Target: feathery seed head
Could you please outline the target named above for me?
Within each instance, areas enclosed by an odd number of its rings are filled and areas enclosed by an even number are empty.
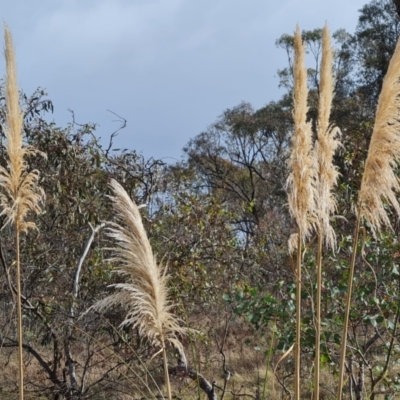
[[[392,227],[383,202],[387,202],[392,205],[400,218],[400,206],[395,193],[400,190],[399,180],[394,170],[400,159],[400,40],[399,40],[389,65],[379,97],[374,126],[359,194],[359,204],[361,216],[369,222],[374,235],[381,230],[383,226]]]
[[[25,232],[29,229],[36,229],[36,225],[32,222],[25,221],[29,210],[37,214],[42,210],[40,206],[44,199],[44,191],[38,186],[39,172],[35,170],[28,172],[28,168],[25,158],[30,155],[39,153],[44,154],[28,146],[23,146],[22,132],[23,126],[23,112],[20,110],[14,49],[12,41],[12,37],[9,29],[5,25],[5,51],[6,69],[5,86],[6,108],[6,119],[4,128],[6,140],[7,162],[7,168],[0,166],[0,187],[3,191],[0,194],[0,207],[2,210],[0,214],[7,216],[6,225],[13,222],[20,231]]]
[[[336,245],[336,238],[334,230],[330,224],[330,216],[336,209],[336,201],[331,191],[336,184],[338,176],[338,170],[333,164],[333,159],[335,151],[340,144],[338,138],[340,135],[340,131],[337,127],[333,127],[329,124],[333,95],[334,86],[332,66],[333,58],[333,54],[330,42],[330,35],[328,26],[326,24],[322,33],[322,56],[320,72],[320,87],[317,132],[317,138],[314,150],[314,154],[317,172],[316,177],[316,204],[318,219],[319,234],[324,236],[325,245],[333,249]]]
[[[329,128],[329,121],[332,103],[334,86],[332,66],[333,60],[333,53],[330,40],[330,33],[327,23],[322,30],[322,56],[320,70],[320,84],[319,107],[318,126],[319,132],[326,133]]]
[[[155,344],[161,346],[163,342],[168,341],[178,349],[182,351],[182,346],[176,335],[178,333],[184,334],[187,330],[179,325],[179,320],[171,313],[171,305],[168,300],[167,289],[167,278],[165,272],[157,264],[144,228],[138,207],[130,198],[121,185],[112,179],[110,185],[114,195],[110,197],[113,203],[118,223],[114,223],[108,230],[108,235],[116,241],[116,246],[113,250],[116,255],[110,260],[118,264],[117,271],[127,277],[127,282],[113,285],[119,291],[95,304],[92,308],[101,311],[120,304],[127,309],[127,314],[121,326],[128,325],[138,328],[141,335],[145,336]]]
[[[287,183],[289,207],[292,216],[296,221],[302,241],[304,241],[311,233],[313,225],[315,203],[314,196],[314,190],[315,169],[312,154],[312,135],[310,123],[306,121],[307,111],[308,110],[307,101],[308,90],[307,85],[307,72],[305,66],[305,49],[303,44],[299,27],[297,26],[294,37],[294,49],[295,53],[294,66],[294,96],[293,94],[294,106],[293,114],[294,120],[294,132],[292,138],[292,149],[288,164],[291,171]]]

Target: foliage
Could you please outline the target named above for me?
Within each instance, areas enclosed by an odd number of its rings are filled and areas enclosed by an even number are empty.
[[[243,347],[243,355],[250,347],[267,350],[269,342],[273,348],[268,377],[273,389],[281,388],[282,398],[292,396],[294,363],[290,349],[294,342],[295,316],[295,287],[294,262],[287,252],[287,239],[295,229],[289,215],[285,187],[290,136],[293,130],[292,91],[293,35],[284,34],[276,43],[288,54],[288,66],[279,72],[285,95],[257,110],[245,102],[227,110],[205,131],[192,138],[183,150],[183,161],[168,165],[159,160],[146,159],[135,151],[114,149],[112,134],[108,145],[96,137],[96,124],[77,124],[72,114],[72,123],[63,128],[47,121],[46,115],[54,106],[41,88],[30,96],[20,94],[20,103],[24,112],[24,142],[47,154],[48,158],[34,157],[29,158],[29,171],[40,170],[39,184],[46,193],[46,207],[35,221],[40,233],[30,232],[22,238],[21,247],[24,363],[26,367],[26,393],[54,399],[87,399],[102,395],[149,397],[161,392],[162,366],[153,356],[160,350],[131,329],[116,330],[125,317],[117,307],[101,316],[83,312],[111,293],[107,285],[123,283],[121,277],[113,273],[117,266],[108,260],[112,255],[113,240],[105,235],[102,223],[114,219],[108,184],[111,178],[117,180],[137,204],[146,206],[141,211],[144,226],[158,261],[167,268],[169,290],[174,312],[195,330],[182,343],[187,349],[189,363],[205,376],[213,376],[218,386],[234,393],[239,373],[220,384],[221,379],[233,370],[234,352]],[[399,33],[399,20],[394,6],[387,0],[373,0],[361,9],[358,26],[353,35],[341,29],[333,34],[335,83],[331,122],[342,130],[342,145],[333,159],[340,173],[336,193],[337,213],[330,221],[336,233],[338,249],[324,254],[323,260],[321,362],[321,374],[336,379],[350,257],[354,247],[351,237],[355,221],[354,210],[372,132],[377,98]],[[388,206],[383,204],[393,225],[393,232],[385,232],[377,239],[371,237],[368,225],[362,230],[355,265],[354,292],[351,305],[347,353],[347,383],[343,394],[357,398],[377,398],[377,391],[396,397],[400,389],[398,360],[400,275],[398,225]],[[13,277],[14,246],[11,229],[2,218],[0,240],[1,285],[0,320],[3,374],[0,378],[3,393],[16,392],[13,362],[17,348]],[[316,289],[316,238],[312,237],[303,252],[304,263],[301,295],[303,307],[301,325],[303,398],[311,393],[315,335],[314,300]],[[319,69],[322,29],[303,31],[312,68],[308,70],[309,98],[307,119],[316,120],[319,103]],[[256,370],[256,362],[246,364],[241,357],[235,369],[245,368],[251,376],[264,376],[265,369]],[[0,166],[6,168],[4,131],[0,129]],[[0,126],[5,126],[4,88],[0,89]],[[253,397],[263,385],[258,380],[244,389]],[[334,398],[332,383],[321,387],[321,397]],[[179,390],[184,383],[174,382],[173,391]],[[315,123],[312,127],[314,139],[318,128]],[[174,364],[172,352],[167,359]]]

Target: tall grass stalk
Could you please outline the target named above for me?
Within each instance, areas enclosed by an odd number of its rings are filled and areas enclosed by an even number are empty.
[[[342,340],[340,352],[339,377],[337,399],[340,400],[342,399],[342,392],[344,380],[344,372],[347,342],[348,327],[351,302],[352,289],[356,257],[360,226],[360,213],[358,209],[356,224],[354,233],[353,238],[353,246],[351,259],[350,263],[348,280],[344,322],[343,325]]]
[[[113,285],[119,291],[96,303],[92,308],[101,311],[119,305],[125,308],[127,313],[121,326],[131,326],[138,329],[140,335],[148,338],[149,341],[158,346],[163,357],[163,362],[165,381],[169,399],[172,398],[168,369],[168,364],[166,348],[166,344],[170,343],[183,355],[182,345],[177,337],[178,333],[185,334],[187,329],[180,327],[178,319],[171,313],[171,305],[168,300],[166,271],[161,269],[157,264],[144,228],[138,207],[133,202],[121,185],[112,179],[110,185],[114,195],[110,197],[113,203],[118,223],[113,223],[107,231],[109,237],[116,241],[116,246],[113,250],[116,255],[110,261],[117,265],[116,271],[127,278],[127,282]]]
[[[301,283],[302,275],[301,277],[302,257],[302,249],[301,234],[302,232],[299,228],[298,235],[297,251],[296,274],[296,325],[295,348],[295,399],[300,400],[300,389],[301,367],[301,289],[302,285]]]
[[[384,226],[391,227],[390,220],[384,205],[390,203],[400,218],[400,205],[395,194],[400,191],[399,180],[395,170],[400,161],[400,40],[399,40],[389,65],[383,84],[379,99],[375,118],[375,122],[359,194],[357,209],[357,220],[354,238],[353,252],[349,275],[349,284],[347,296],[342,342],[339,376],[338,394],[337,399],[342,400],[342,393],[345,357],[346,353],[348,323],[350,310],[352,282],[354,271],[360,222],[362,218],[367,221],[374,235],[381,232]]]
[[[315,321],[315,348],[314,383],[314,398],[319,400],[320,387],[320,352],[321,322],[321,299],[322,277],[322,264],[323,242],[323,238],[320,232],[318,235],[317,264],[317,289],[316,298]]]
[[[16,261],[17,308],[18,322],[18,353],[19,375],[19,396],[21,400],[24,396],[24,381],[22,337],[21,281],[20,270],[20,234],[31,229],[37,229],[35,223],[26,220],[28,212],[40,213],[40,206],[44,199],[44,191],[37,186],[39,176],[39,172],[35,170],[29,172],[26,160],[27,156],[38,153],[35,149],[23,145],[23,113],[20,108],[15,59],[12,36],[6,25],[4,31],[5,39],[5,55],[6,67],[5,88],[6,108],[4,129],[6,140],[7,168],[0,166],[0,200],[1,214],[6,217],[5,227],[10,224],[14,225],[15,233]]]
[[[308,90],[307,85],[307,72],[305,66],[305,49],[298,25],[294,37],[294,49],[295,53],[294,66],[294,92],[293,96],[294,104],[293,116],[294,120],[294,132],[292,138],[292,149],[288,163],[290,172],[287,183],[289,208],[292,216],[295,220],[297,225],[297,234],[292,236],[289,242],[290,252],[297,248],[297,258],[295,275],[296,283],[296,328],[295,351],[295,399],[300,400],[300,368],[301,342],[301,252],[302,244],[309,236],[313,228],[313,224],[315,205],[315,189],[313,185],[315,178],[315,168],[312,153],[312,145],[311,124],[306,121],[308,108],[307,103]]]
[[[332,67],[333,59],[333,54],[331,46],[329,29],[326,24],[322,32],[322,57],[320,71],[320,85],[318,119],[317,130],[317,138],[314,149],[314,153],[317,173],[316,176],[316,203],[318,236],[317,263],[316,273],[317,277],[316,309],[315,314],[315,328],[316,332],[315,343],[315,353],[314,398],[319,400],[320,368],[320,348],[321,326],[321,301],[323,244],[332,249],[336,248],[336,238],[334,230],[330,223],[330,216],[336,209],[336,201],[332,194],[332,189],[336,185],[338,174],[337,168],[333,164],[333,156],[339,144],[338,138],[339,132],[338,128],[332,127],[329,122],[332,104],[334,84]]]

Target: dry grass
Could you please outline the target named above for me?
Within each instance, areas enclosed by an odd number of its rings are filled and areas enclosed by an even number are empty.
[[[15,230],[15,261],[17,296],[18,332],[19,354],[19,385],[20,399],[24,400],[23,366],[22,333],[21,287],[20,268],[20,232],[26,232],[30,229],[36,229],[36,223],[26,220],[29,212],[37,214],[41,211],[41,205],[44,201],[44,191],[38,186],[39,174],[38,170],[28,171],[26,157],[30,155],[40,153],[36,150],[23,144],[23,113],[19,105],[19,93],[18,89],[15,56],[11,33],[6,25],[4,30],[5,44],[5,56],[6,66],[5,89],[6,111],[4,128],[6,141],[7,168],[0,166],[0,215],[6,217],[3,227],[13,223]]]
[[[333,188],[336,184],[338,176],[337,168],[333,164],[333,157],[339,144],[337,137],[339,132],[338,129],[332,127],[329,122],[331,111],[334,87],[332,66],[333,62],[333,52],[331,47],[329,30],[326,24],[322,32],[322,57],[320,71],[320,77],[319,110],[317,128],[317,139],[314,146],[314,154],[317,173],[316,174],[316,205],[318,236],[317,265],[317,286],[315,314],[315,328],[316,332],[315,343],[315,398],[320,398],[320,353],[321,319],[322,260],[323,244],[333,249],[336,247],[336,236],[333,228],[330,223],[330,217],[336,209],[336,202],[332,192]]]
[[[400,217],[400,206],[396,194],[400,189],[399,179],[395,170],[400,158],[400,96],[400,41],[398,41],[395,51],[391,59],[383,84],[377,108],[374,127],[359,195],[359,204],[361,216],[367,220],[374,233],[380,232],[383,226],[392,226],[385,207],[386,202],[391,204]]]
[[[331,47],[329,30],[326,24],[322,33],[322,56],[320,76],[320,89],[317,130],[317,139],[315,143],[314,150],[315,160],[317,172],[316,177],[316,208],[318,215],[318,232],[323,238],[326,245],[333,249],[336,243],[336,238],[334,230],[330,223],[330,217],[336,210],[336,201],[331,190],[336,186],[338,175],[338,171],[333,162],[334,155],[340,143],[338,139],[340,132],[338,128],[331,126],[329,121],[331,112],[334,85],[332,68],[333,62],[333,52]]]
[[[122,306],[126,311],[126,316],[120,327],[129,326],[138,329],[140,336],[146,338],[153,344],[160,347],[159,353],[163,355],[165,378],[169,400],[171,396],[166,351],[166,344],[169,343],[179,351],[183,362],[185,362],[183,347],[177,335],[186,335],[186,329],[180,326],[180,322],[171,311],[172,306],[168,299],[166,270],[162,270],[157,263],[141,219],[139,209],[119,183],[112,179],[110,185],[114,195],[110,197],[113,203],[118,223],[113,223],[108,230],[108,236],[116,242],[116,246],[113,250],[116,256],[109,261],[116,264],[116,271],[126,277],[127,282],[113,285],[118,291],[110,296],[96,303],[92,308],[99,311],[105,310],[115,306]]]
[[[226,391],[224,399],[231,399],[235,398],[234,394],[254,396],[258,393],[262,393],[266,370],[267,357],[263,351],[270,345],[268,335],[261,334],[240,318],[230,320],[227,327],[222,318],[215,320],[205,315],[193,321],[193,326],[196,330],[207,333],[206,339],[197,338],[191,343],[187,343],[189,364],[193,367],[211,382],[215,381],[218,386],[223,388],[225,377],[223,365],[223,357],[220,351],[221,345],[225,356],[225,368],[231,373],[230,378],[227,382]],[[197,398],[197,390],[192,383],[187,390],[184,382],[175,382],[175,389],[180,390],[179,395],[182,394],[182,398],[188,399]],[[280,388],[270,370],[268,375],[267,392],[272,393],[272,383],[276,385],[277,393],[280,393]],[[218,399],[223,392],[217,388]]]
[[[295,61],[294,62],[294,78],[295,84],[293,97],[294,105],[293,117],[294,119],[294,131],[292,137],[292,147],[288,164],[290,172],[287,183],[289,208],[291,214],[297,224],[301,241],[309,237],[312,231],[315,211],[315,189],[313,185],[315,178],[315,164],[312,153],[312,134],[310,122],[306,121],[308,108],[307,103],[308,92],[307,83],[307,71],[305,67],[305,48],[303,44],[299,27],[297,27],[294,38]],[[291,251],[295,248],[296,239],[293,239],[290,244]]]
[[[119,224],[114,223],[108,230],[108,236],[116,241],[116,246],[113,250],[116,256],[108,261],[116,265],[116,272],[126,277],[127,282],[113,285],[119,291],[100,301],[91,308],[102,311],[117,305],[123,307],[128,312],[120,327],[131,326],[138,329],[140,335],[149,339],[153,344],[164,347],[164,341],[168,341],[174,346],[181,350],[182,346],[176,335],[177,333],[185,334],[186,330],[180,326],[179,321],[171,312],[171,305],[168,300],[167,289],[167,278],[165,272],[157,264],[143,225],[138,207],[133,202],[120,184],[113,180],[109,183],[115,195],[111,197]]]
[[[141,358],[148,370],[134,357],[132,348],[127,347],[118,349],[106,344],[111,342],[105,337],[89,350],[95,352],[91,362],[91,370],[87,377],[86,385],[89,386],[105,375],[106,379],[89,391],[91,398],[98,400],[106,399],[129,400],[152,396],[165,391],[161,362],[154,359],[150,361],[152,352]],[[225,400],[230,400],[244,394],[255,397],[257,393],[262,393],[266,369],[266,356],[264,352],[270,344],[269,333],[256,331],[241,319],[237,318],[230,321],[224,345],[224,352],[226,359],[226,367],[232,374],[226,388]],[[190,364],[200,372],[211,382],[215,380],[219,388],[224,386],[223,360],[219,350],[222,340],[225,336],[225,326],[222,320],[218,323],[205,315],[193,321],[193,327],[208,333],[207,340],[195,339],[193,345],[186,343],[187,348],[193,347],[194,356],[189,352]],[[17,398],[15,394],[17,387],[15,380],[18,366],[15,350],[2,348],[0,363],[0,387],[4,388],[0,395],[1,399],[9,400]],[[52,386],[46,375],[36,361],[25,353],[24,361],[27,366],[25,399],[40,399],[30,390],[38,390],[38,386]],[[331,392],[337,386],[336,377],[331,367],[325,365],[321,370],[320,400],[334,400],[336,395]],[[312,399],[313,377],[312,363],[308,356],[304,356],[302,362],[302,374],[301,399]],[[172,393],[185,400],[198,399],[198,393],[195,382],[172,379]],[[270,368],[267,377],[266,399],[273,400],[288,398]],[[72,352],[76,356],[78,381],[80,379],[89,349],[85,340],[73,343]],[[287,375],[285,383],[291,391],[293,383],[293,364],[289,357],[278,368],[280,379]],[[51,360],[51,348],[32,342],[33,346],[47,359]],[[148,378],[149,391],[139,379],[138,374],[143,378],[148,374],[152,375],[159,388]],[[121,361],[118,356],[130,361],[115,371],[106,372]],[[395,378],[400,368],[395,366],[386,377]],[[281,356],[281,352],[274,352],[272,364],[275,365]],[[384,363],[384,358],[377,355],[375,361],[380,364]],[[370,384],[367,371],[365,372],[365,382],[367,389]],[[219,399],[222,392],[216,388]],[[201,391],[201,398],[207,398]],[[375,398],[383,400],[383,395]]]
[[[289,253],[297,247],[297,258],[295,274],[296,280],[296,324],[295,345],[294,349],[295,357],[295,399],[300,400],[300,382],[301,326],[301,283],[302,279],[301,250],[302,245],[311,234],[316,222],[316,211],[315,202],[316,198],[315,187],[316,172],[313,154],[311,125],[307,120],[307,99],[308,95],[307,80],[307,71],[305,67],[305,48],[298,25],[294,35],[294,84],[293,103],[294,132],[292,136],[292,147],[290,157],[288,162],[290,173],[287,181],[289,210],[297,225],[297,234],[291,236],[289,240]]]
[[[7,168],[0,166],[0,204],[1,211],[0,215],[6,215],[6,224],[12,223],[18,228],[20,232],[25,232],[31,228],[36,229],[35,223],[26,219],[29,212],[39,213],[45,197],[43,190],[38,186],[39,174],[37,170],[29,171],[26,161],[26,157],[36,154],[41,153],[29,146],[24,146],[23,141],[23,113],[19,105],[19,93],[18,89],[14,49],[11,34],[7,27],[5,27],[5,48],[6,70],[5,86],[6,104],[6,123],[4,127],[6,140]]]
[[[75,356],[77,379],[80,381],[88,352],[95,352],[90,362],[91,369],[87,377],[86,388],[105,376],[104,380],[87,392],[95,399],[131,400],[145,397],[149,398],[165,391],[162,364],[157,357],[152,360],[152,355],[158,350],[152,345],[147,353],[142,352],[146,345],[137,350],[142,354],[140,363],[133,349],[136,345],[134,337],[130,346],[125,346],[121,349],[110,346],[110,341],[105,336],[104,339],[90,345],[85,340],[72,343],[71,353]],[[261,337],[245,322],[239,318],[230,323],[224,346],[227,369],[233,374],[227,384],[225,399],[234,399],[232,393],[254,395],[262,391],[266,368],[266,357],[263,350],[269,345],[267,337]],[[219,388],[224,386],[224,374],[219,346],[224,336],[225,327],[222,322],[217,326],[215,322],[206,317],[193,321],[193,327],[210,334],[205,341],[196,337],[192,344],[186,343],[188,349],[193,346],[193,352],[189,354],[189,364],[201,373],[211,382],[215,380]],[[2,348],[0,360],[0,386],[4,391],[0,397],[8,400],[6,393],[10,400],[16,398],[17,385],[15,381],[18,365],[16,354],[13,349]],[[46,386],[48,393],[52,385],[46,374],[34,358],[25,353],[24,362],[28,366],[25,378],[26,384],[25,398],[39,398],[31,391]],[[172,393],[186,400],[199,398],[195,382],[175,379],[171,381]],[[52,350],[50,346],[42,346],[33,340],[32,344],[45,359],[52,360]],[[280,395],[281,389],[270,371],[268,377],[267,393],[272,394],[272,384],[275,384],[276,393]],[[128,363],[108,373],[106,372],[120,362],[121,358]],[[146,374],[149,390],[141,380],[146,381]],[[217,389],[219,399],[222,391]],[[64,366],[64,359],[60,362]],[[201,392],[202,399],[205,394]]]

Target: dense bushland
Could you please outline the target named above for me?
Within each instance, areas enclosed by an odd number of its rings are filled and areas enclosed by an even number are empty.
[[[151,398],[165,392],[161,357],[154,357],[161,349],[129,327],[118,328],[126,313],[117,306],[102,314],[86,311],[97,302],[115,291],[108,285],[123,282],[125,277],[113,273],[118,266],[109,261],[115,243],[106,234],[107,221],[115,220],[109,185],[111,179],[118,181],[141,208],[143,222],[159,264],[166,265],[172,310],[191,331],[182,339],[191,373],[180,371],[181,357],[169,348],[170,375],[181,376],[172,381],[172,393],[181,398],[202,397],[204,389],[210,397],[293,398],[295,363],[291,349],[295,341],[295,258],[289,255],[287,241],[297,227],[289,214],[286,186],[293,120],[293,35],[283,34],[275,43],[288,53],[288,67],[278,72],[287,94],[257,111],[247,102],[225,111],[210,128],[191,139],[184,149],[184,161],[168,165],[159,160],[147,159],[133,150],[113,151],[113,134],[108,144],[96,137],[96,125],[75,122],[64,128],[46,120],[54,106],[41,88],[29,97],[21,93],[20,103],[24,111],[24,142],[46,154],[47,158],[33,155],[28,158],[29,169],[40,171],[40,185],[47,196],[43,211],[34,219],[38,229],[21,237],[21,257],[25,398],[74,399],[112,399]],[[356,33],[333,32],[335,88],[330,122],[342,130],[341,143],[333,159],[340,173],[335,191],[338,212],[330,219],[337,236],[337,249],[324,252],[321,312],[321,398],[335,399],[345,302],[356,215],[355,208],[374,123],[376,105],[384,78],[400,32],[400,23],[395,2],[374,0],[361,8]],[[400,393],[399,338],[398,322],[400,315],[399,225],[394,213],[391,219],[393,227],[375,238],[367,225],[361,229],[351,305],[343,396],[347,398],[394,399]],[[0,392],[15,399],[17,391],[17,336],[14,229],[3,215],[0,219],[1,302],[0,307],[1,359]],[[316,236],[309,239],[303,250],[301,345],[301,398],[312,398],[315,344]],[[301,32],[316,67],[308,69],[308,119],[315,122],[318,114],[322,29]],[[0,164],[6,167],[4,130],[1,131]],[[0,119],[5,122],[5,100],[2,87]]]

